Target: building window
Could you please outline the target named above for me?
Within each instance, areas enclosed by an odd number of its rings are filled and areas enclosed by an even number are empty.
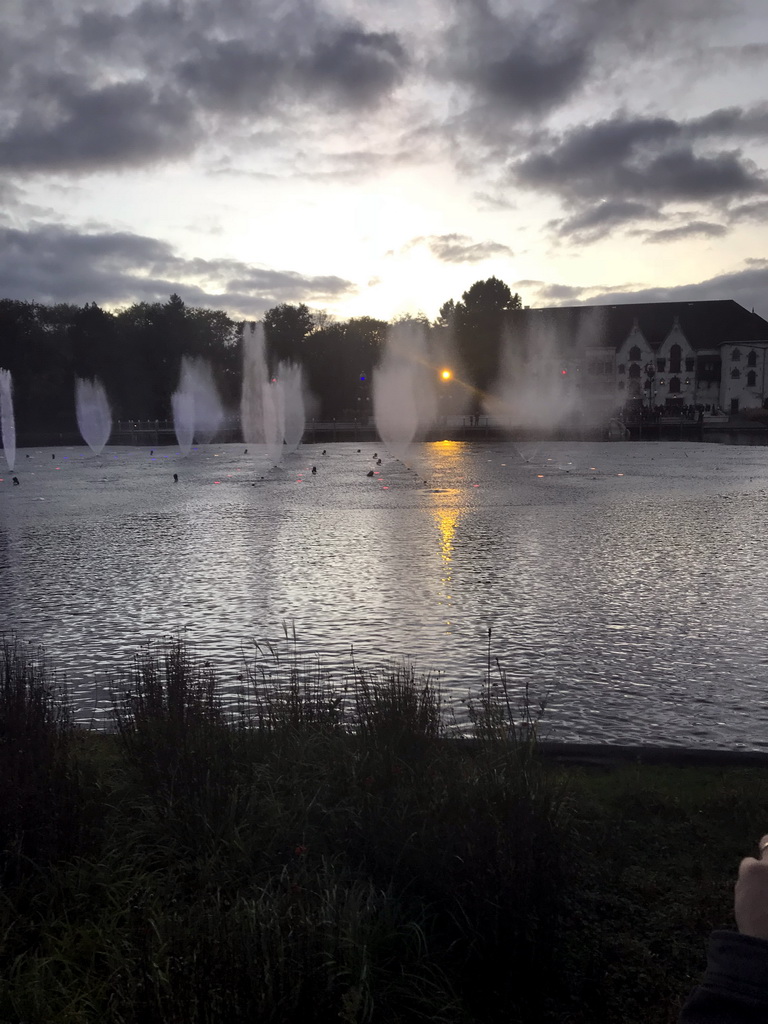
[[[741,354],[739,349],[734,349],[732,355],[732,361],[739,361],[741,358]]]
[[[681,347],[675,343],[670,350],[670,364],[669,369],[671,373],[679,373],[681,370]]]
[[[656,360],[657,366],[657,370],[660,372],[664,372],[665,368],[666,360],[665,358],[659,358]]]
[[[747,360],[747,365],[750,367],[755,367],[757,363],[757,353],[753,350],[749,352]]]
[[[696,371],[699,382],[710,383],[719,383],[721,379],[721,360],[719,356],[703,356],[698,358]]]
[[[625,375],[626,369],[625,364],[619,364],[618,367],[618,373],[623,375],[624,373]]]
[[[752,370],[747,373],[747,386],[751,388],[756,387],[756,372]]]
[[[681,382],[679,377],[672,377],[669,382],[669,393],[680,393],[681,389]]]
[[[732,370],[731,377],[733,379],[739,379],[740,377],[740,372],[737,367]]]
[[[613,365],[612,361],[607,361],[593,360],[588,365],[587,370],[591,375],[604,376],[612,375],[613,371]]]
[[[641,373],[640,366],[636,363],[631,363],[629,371],[629,377],[634,379],[640,377]]]
[[[693,357],[687,357],[685,360],[685,366],[686,372],[690,372],[694,370],[695,361]]]
[[[632,361],[640,361],[641,357],[641,353],[639,347],[635,346],[629,351],[629,359]]]

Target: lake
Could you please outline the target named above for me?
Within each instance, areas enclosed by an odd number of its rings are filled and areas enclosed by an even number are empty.
[[[98,458],[83,448],[21,449],[16,457],[17,488],[6,470],[0,474],[0,629],[40,645],[72,692],[79,720],[102,722],[107,708],[103,691],[145,641],[182,631],[218,672],[224,693],[233,694],[254,641],[320,659],[332,669],[355,663],[372,671],[403,658],[437,677],[456,705],[485,678],[489,628],[492,652],[519,702],[527,681],[532,704],[547,697],[541,737],[564,741],[634,743],[768,750],[768,636],[765,525],[768,508],[768,453],[765,448],[691,443],[444,443],[418,444],[402,463],[371,442],[303,446],[275,469],[245,453],[243,444],[200,447],[183,459],[175,448],[107,448]]]

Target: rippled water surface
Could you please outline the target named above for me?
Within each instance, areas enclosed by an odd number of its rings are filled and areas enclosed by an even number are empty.
[[[220,672],[223,688],[233,688],[250,642],[276,641],[295,626],[299,649],[340,665],[354,658],[365,669],[407,657],[419,671],[439,673],[445,690],[460,697],[483,680],[489,627],[493,652],[518,698],[527,680],[532,702],[548,697],[542,724],[544,738],[768,749],[768,640],[765,526],[768,509],[768,453],[765,448],[676,443],[441,443],[416,446],[407,466],[367,443],[303,447],[276,470],[253,460],[239,445],[202,447],[183,460],[174,449],[108,449],[98,458],[78,448],[19,451],[16,465],[21,487],[0,483],[0,629],[41,645],[77,696],[80,717],[90,717],[100,685],[127,666],[142,642],[183,629]]]

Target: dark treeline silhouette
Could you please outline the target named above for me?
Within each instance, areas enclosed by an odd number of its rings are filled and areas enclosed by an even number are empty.
[[[74,377],[99,378],[106,387],[115,419],[163,420],[171,417],[171,395],[178,385],[182,355],[207,358],[226,408],[235,413],[239,407],[243,336],[250,322],[234,320],[222,311],[187,306],[176,293],[166,303],[139,303],[111,313],[94,303],[49,305],[13,299],[0,299],[0,366],[12,372],[17,429],[22,433],[43,430],[72,431],[75,427]],[[372,374],[382,355],[388,323],[365,315],[340,322],[325,313],[312,311],[306,306],[283,303],[268,310],[263,317],[270,369],[274,373],[280,360],[290,359],[303,366],[305,382],[316,403],[310,414],[324,420],[368,417],[372,411]],[[466,381],[478,389],[485,389],[496,371],[505,310],[519,308],[520,300],[504,283],[493,278],[475,283],[458,302],[448,301],[433,324],[421,314],[414,318],[428,331],[437,358],[458,359]]]

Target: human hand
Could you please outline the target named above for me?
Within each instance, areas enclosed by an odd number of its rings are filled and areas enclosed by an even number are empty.
[[[737,880],[735,884],[735,917],[739,933],[768,941],[768,834],[760,838],[758,858],[746,857],[740,862]]]

